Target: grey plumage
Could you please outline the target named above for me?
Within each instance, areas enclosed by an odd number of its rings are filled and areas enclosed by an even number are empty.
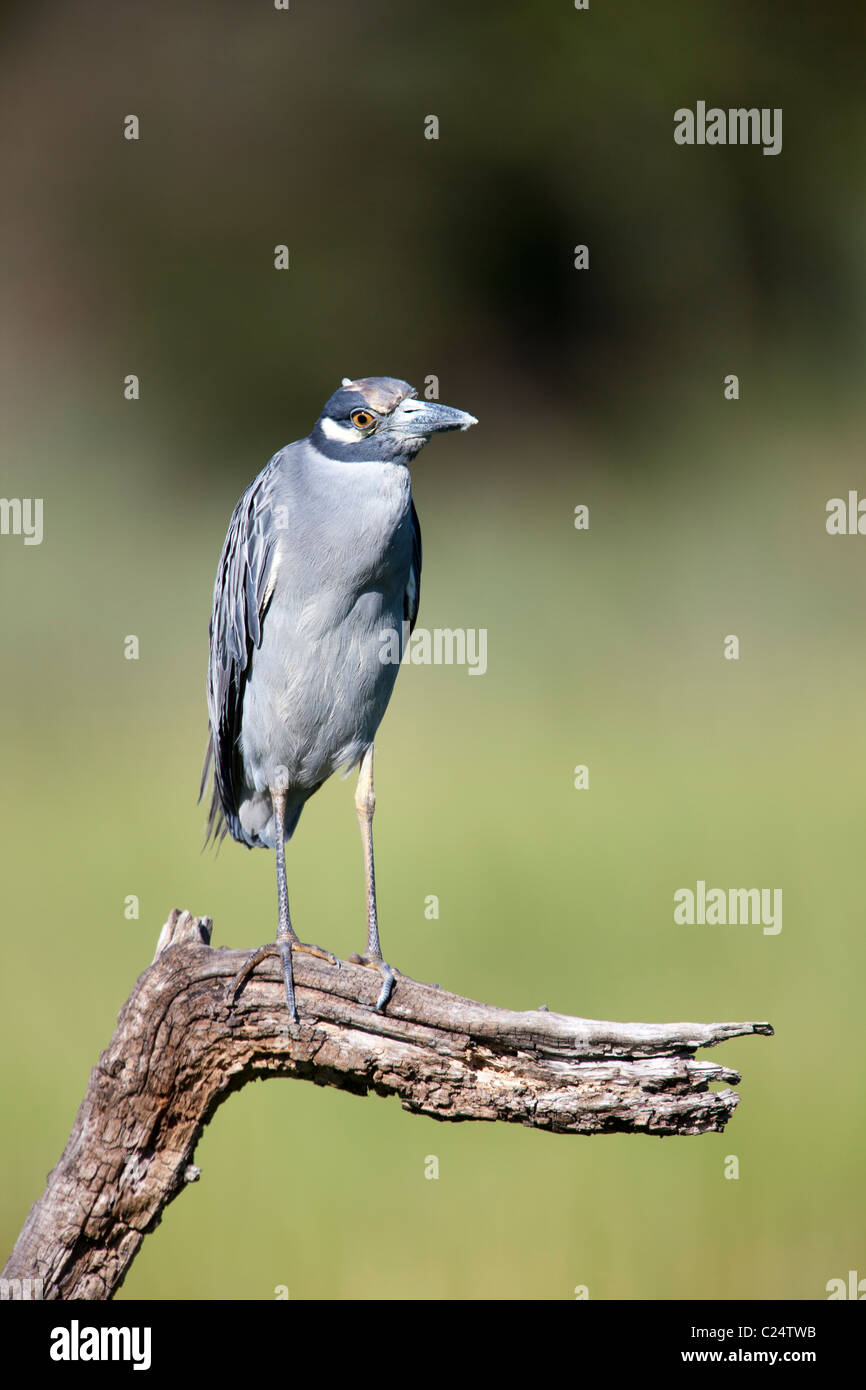
[[[474,425],[473,416],[419,400],[409,384],[389,377],[345,381],[328,401],[310,436],[279,451],[243,494],[232,515],[217,572],[210,630],[210,657],[207,688],[210,734],[201,787],[214,769],[207,837],[221,840],[227,833],[246,845],[275,848],[280,837],[274,793],[284,794],[283,839],[292,836],[306,801],[334,771],[358,764],[371,747],[400,669],[398,663],[381,659],[389,631],[398,633],[401,652],[404,620],[414,627],[420,598],[421,536],[407,465],[434,431]]]

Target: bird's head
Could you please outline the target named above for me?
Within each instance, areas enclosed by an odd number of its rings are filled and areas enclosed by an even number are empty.
[[[327,457],[348,461],[357,460],[408,463],[434,433],[457,429],[464,430],[477,423],[476,417],[434,401],[418,400],[416,389],[403,380],[385,377],[370,377],[359,379],[344,378],[340,387],[326,403],[311,436],[312,443]]]

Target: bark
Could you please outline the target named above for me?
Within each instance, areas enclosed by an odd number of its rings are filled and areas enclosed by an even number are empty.
[[[361,1094],[398,1095],[404,1109],[443,1121],[502,1120],[565,1134],[629,1133],[691,1135],[723,1130],[740,1097],[727,1086],[712,1092],[709,1083],[737,1083],[740,1075],[721,1064],[695,1059],[695,1051],[744,1034],[773,1034],[769,1023],[622,1024],[576,1018],[541,1010],[517,1012],[479,1003],[400,975],[386,1014],[373,1011],[382,978],[364,967],[341,961],[340,968],[298,952],[293,956],[301,1024],[290,1027],[278,959],[262,962],[232,1004],[227,990],[247,954],[210,946],[211,922],[174,910],[162,931],[153,963],[140,977],[120,1014],[115,1035],[95,1067],[65,1150],[29,1216],[3,1273],[2,1297],[20,1296],[21,1280],[40,1280],[44,1299],[109,1299],[118,1289],[146,1234],[156,1227],[167,1204],[200,1175],[192,1162],[198,1139],[220,1103],[249,1081],[269,1076],[293,1077]]]

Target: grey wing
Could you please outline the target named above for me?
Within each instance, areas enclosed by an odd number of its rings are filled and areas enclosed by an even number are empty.
[[[411,506],[412,538],[412,556],[409,577],[404,597],[404,621],[408,621],[410,634],[414,628],[417,618],[420,600],[420,585],[422,562],[422,549],[420,525],[413,500]]]
[[[210,629],[210,651],[207,687],[210,736],[206,752],[199,798],[203,795],[209,769],[213,764],[213,790],[205,842],[222,840],[228,832],[237,840],[245,840],[238,816],[238,799],[242,777],[238,747],[245,682],[253,650],[261,645],[262,622],[273,590],[275,547],[267,485],[274,460],[242,495],[231,517],[216,576]]]

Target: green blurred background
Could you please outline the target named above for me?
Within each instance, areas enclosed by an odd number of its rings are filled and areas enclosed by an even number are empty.
[[[488,628],[488,674],[432,665],[404,668],[377,744],[377,861],[385,952],[405,972],[491,1002],[614,1019],[771,1019],[778,1033],[700,1054],[743,1069],[742,1102],[725,1135],[693,1139],[565,1138],[502,1125],[438,1125],[383,1102],[280,1081],[248,1087],[219,1110],[196,1153],[204,1178],[172,1206],[135,1261],[120,1297],[270,1299],[281,1284],[296,1298],[564,1298],[586,1284],[592,1298],[824,1298],[827,1280],[865,1269],[862,1189],[864,538],[827,536],[824,505],[864,480],[865,9],[860,5],[629,3],[368,4],[293,2],[289,12],[196,0],[124,7],[105,1],[7,9],[0,69],[5,307],[0,326],[4,496],[44,497],[44,544],[1,537],[3,719],[2,1246],[8,1250],[67,1137],[91,1069],[172,905],[214,917],[214,944],[259,945],[275,924],[274,862],[229,843],[217,858],[200,854],[204,817],[195,802],[204,743],[207,629],[215,565],[234,500],[277,448],[305,433],[342,375],[439,376],[442,399],[480,417],[473,433],[433,443],[413,470],[424,539],[422,626]],[[300,934],[348,955],[363,940],[362,866],[350,783],[334,779],[311,801],[289,850],[290,893]],[[783,108],[784,149],[676,147],[672,112],[697,102]],[[672,893],[702,877],[711,885],[783,888],[784,928],[674,926]],[[572,269],[574,244],[590,245],[590,271]],[[141,400],[122,399],[126,374],[141,376]],[[121,138],[127,113],[142,121],[137,144]],[[285,242],[292,270],[273,270],[273,246]],[[590,790],[573,790],[575,764],[590,765]],[[727,633],[740,636],[741,660],[722,659]],[[125,635],[140,637],[140,661],[123,660]],[[722,398],[729,372],[740,375],[740,401]],[[592,509],[587,533],[572,526],[577,503]],[[429,113],[440,116],[439,142],[422,138]],[[140,896],[140,920],[124,919],[126,895]],[[740,1180],[724,1180],[727,1154],[739,1156]],[[439,920],[424,918],[426,895],[440,897]],[[439,1156],[439,1181],[424,1179],[428,1154]]]

